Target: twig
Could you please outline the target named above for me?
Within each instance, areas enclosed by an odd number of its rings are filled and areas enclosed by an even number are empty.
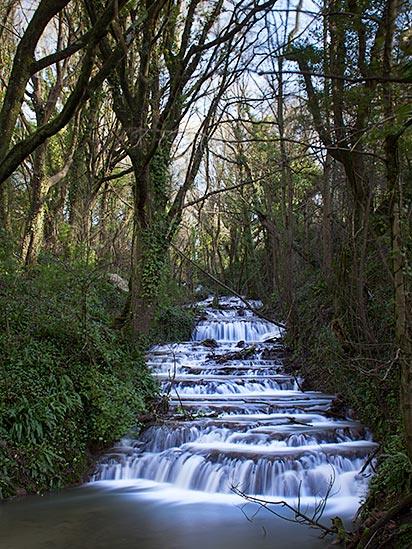
[[[381,448],[378,446],[369,456],[359,473],[357,474],[362,475],[363,473],[366,469],[371,463],[376,456],[380,450]]]
[[[316,507],[313,515],[310,516],[301,510],[300,497],[298,499],[298,505],[296,508],[283,500],[275,501],[264,500],[264,499],[246,494],[235,486],[232,486],[231,489],[235,494],[239,495],[248,501],[254,503],[256,503],[278,517],[291,522],[295,522],[317,528],[322,531],[324,536],[329,535],[335,535],[339,533],[336,525],[329,527],[319,522],[325,508],[327,499],[329,495],[335,479],[331,479],[326,495]],[[278,513],[269,506],[279,506],[283,508],[286,508],[293,512],[295,519],[290,519]]]
[[[205,270],[181,251],[172,243],[170,243],[171,247],[183,258],[216,283],[241,300],[246,306],[250,310],[259,317],[283,329],[287,327],[283,324],[268,318],[259,311],[253,308],[246,299],[234,290],[219,280],[213,275]]]

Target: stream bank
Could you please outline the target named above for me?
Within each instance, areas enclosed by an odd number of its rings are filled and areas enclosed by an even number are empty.
[[[204,302],[205,318],[197,324],[191,342],[153,346],[148,355],[148,365],[170,397],[171,415],[168,422],[150,427],[137,438],[125,438],[102,459],[91,482],[85,486],[40,499],[31,497],[1,508],[2,524],[0,538],[5,548],[16,549],[26,547],[29,539],[32,548],[57,547],[129,547],[133,543],[148,549],[163,547],[181,549],[197,546],[203,549],[228,547],[265,549],[272,546],[275,538],[279,549],[324,547],[326,542],[319,539],[319,532],[268,514],[259,505],[246,504],[243,498],[233,493],[233,488],[268,499],[285,500],[295,504],[299,500],[309,514],[325,495],[329,496],[322,521],[327,523],[337,514],[349,524],[366,489],[368,475],[359,475],[371,450],[375,447],[367,431],[358,423],[348,419],[332,419],[326,416],[334,396],[315,392],[301,392],[295,379],[283,371],[283,346],[269,341],[279,336],[279,331],[241,306],[236,300],[225,298],[215,310],[209,301]],[[334,490],[327,492],[332,477]]]
[[[336,305],[327,288],[320,284],[318,274],[303,279],[296,293],[296,312],[294,326],[286,333],[285,342],[292,350],[287,363],[295,375],[305,378],[305,388],[312,388],[337,394],[340,411],[347,410],[369,428],[380,445],[375,457],[374,472],[369,487],[368,495],[360,512],[358,524],[358,536],[366,534],[376,524],[382,522],[378,534],[368,547],[390,549],[406,549],[412,546],[412,508],[410,504],[399,506],[403,502],[407,502],[412,493],[412,466],[407,454],[400,408],[400,368],[396,360],[397,352],[391,343],[390,302],[381,296],[377,297],[374,321],[380,330],[380,338],[371,345],[356,343],[343,318],[336,315]],[[360,541],[357,537],[354,546]]]

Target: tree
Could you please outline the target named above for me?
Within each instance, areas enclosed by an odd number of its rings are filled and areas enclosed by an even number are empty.
[[[75,41],[49,55],[37,60],[34,55],[37,44],[50,21],[69,4],[69,0],[41,0],[22,37],[17,46],[12,65],[0,114],[0,132],[2,136],[0,143],[0,186],[12,174],[25,159],[49,138],[57,133],[69,123],[83,102],[89,98],[91,93],[100,87],[106,75],[125,53],[123,49],[117,48],[97,73],[91,76],[95,65],[96,48],[107,32],[108,27],[117,14],[127,2],[123,0],[107,3],[96,22]],[[31,77],[41,71],[73,55],[82,48],[85,50],[74,87],[60,111],[54,118],[44,123],[33,132],[12,146],[12,138],[21,109],[25,91]]]
[[[132,164],[134,176],[133,191],[134,217],[130,306],[126,314],[135,333],[147,332],[152,318],[169,244],[178,224],[185,195],[195,179],[205,141],[211,129],[211,123],[216,113],[220,97],[237,74],[234,70],[239,54],[245,46],[243,36],[275,2],[238,2],[229,12],[224,2],[220,0],[208,6],[202,1],[193,0],[188,3],[167,1],[157,2],[147,0],[140,10],[130,10],[129,17],[131,22],[140,16],[145,18],[145,25],[134,52],[127,61],[121,62],[107,78],[113,95],[113,104],[116,115],[127,137],[125,150]],[[207,96],[207,85],[215,77],[219,78],[215,99],[206,99],[206,115],[185,181],[171,202],[170,167],[173,147],[181,124],[199,99]],[[111,40],[107,39],[100,44],[101,59],[111,56],[120,31],[114,30]],[[93,22],[98,18],[92,2],[88,2],[88,10]],[[224,16],[228,23],[213,35],[214,30]],[[128,23],[123,19],[120,24],[125,27]]]

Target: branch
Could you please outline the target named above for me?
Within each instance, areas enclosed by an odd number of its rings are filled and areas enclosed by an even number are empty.
[[[323,532],[324,536],[329,535],[334,535],[339,534],[338,527],[335,525],[328,527],[318,521],[321,517],[319,510],[323,511],[325,507],[323,503],[329,495],[330,491],[325,498],[322,498],[321,504],[317,505],[314,513],[312,517],[301,511],[299,502],[298,507],[295,507],[283,500],[275,501],[274,502],[246,494],[236,487],[232,487],[233,492],[250,502],[259,504],[260,506],[276,516],[288,521],[295,522],[320,529]],[[295,519],[290,519],[277,513],[269,506],[279,506],[288,509],[293,512]]]
[[[107,176],[103,177],[101,180],[102,183],[105,182],[114,180],[120,178],[133,172],[134,168],[132,167],[130,167],[120,172]]]
[[[219,194],[223,192],[226,192],[238,189],[248,185],[250,185],[254,183],[251,181],[244,181],[244,182],[231,186],[221,189],[214,190],[207,193],[201,197],[185,204],[182,208],[187,208],[197,204],[203,202],[212,196]]]
[[[278,0],[270,0],[260,5],[255,2],[252,3],[255,7],[248,12],[243,19],[232,27],[229,26],[229,30],[209,42],[196,46],[192,46],[189,50],[188,57],[196,54],[201,54],[205,51],[229,41],[242,30],[243,30],[248,23],[257,15],[263,12],[269,11]]]
[[[87,45],[88,40],[89,40],[92,33],[89,31],[78,40],[72,44],[68,45],[65,49],[58,51],[32,63],[29,69],[31,75],[36,73],[51,65],[55,64],[69,57]]]
[[[258,216],[259,220],[269,233],[273,235],[278,242],[281,239],[275,225],[264,213],[260,211],[255,209]],[[318,270],[320,266],[318,262],[306,256],[296,243],[294,240],[292,243],[292,249],[305,261],[310,264],[314,268]]]
[[[320,73],[308,70],[301,70],[297,71],[287,70],[282,72],[285,74],[293,74],[305,76],[310,76],[318,78],[328,79],[340,81],[343,81],[354,84],[360,84],[365,82],[394,83],[412,83],[412,77],[407,77],[401,78],[401,77],[377,75],[373,76],[364,76],[357,78],[353,78],[345,76]],[[273,75],[273,71],[259,71],[258,76],[269,75]]]
[[[73,162],[78,140],[79,122],[79,117],[76,117],[73,132],[73,137],[71,141],[70,147],[71,151],[67,160],[64,166],[56,173],[52,176],[47,179],[47,185],[48,191],[54,186],[56,185],[66,177]]]
[[[191,264],[217,284],[219,285],[242,301],[246,306],[250,310],[255,314],[264,320],[273,324],[279,327],[279,328],[286,329],[285,325],[281,323],[268,318],[259,311],[253,308],[246,299],[234,290],[219,280],[211,274],[205,270],[198,264],[192,260],[185,254],[181,251],[172,243],[170,243],[171,246],[180,256]]]

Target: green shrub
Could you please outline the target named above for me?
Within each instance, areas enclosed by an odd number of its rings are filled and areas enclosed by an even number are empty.
[[[378,468],[378,474],[372,478],[370,486],[370,497],[369,506],[378,505],[382,498],[386,497],[396,503],[399,499],[399,495],[409,493],[412,489],[412,466],[408,456],[405,451],[403,440],[401,436],[395,434],[388,437],[382,448],[382,456]]]
[[[193,298],[187,288],[177,283],[172,274],[169,266],[166,266],[164,271],[160,286],[159,297],[157,303],[155,316],[149,339],[152,342],[160,343],[189,340],[193,331],[195,320],[195,314],[193,310],[184,306]]]
[[[108,446],[127,432],[137,421],[137,417],[145,408],[147,402],[155,395],[157,388],[145,365],[143,350],[134,345],[112,326],[112,318],[123,305],[124,295],[105,281],[104,275],[82,265],[77,266],[49,262],[26,273],[5,265],[0,271],[0,497],[8,497],[23,490],[38,493],[79,481],[86,472],[89,465],[88,453]]]
[[[338,394],[363,424],[370,428],[375,438],[381,445],[379,455],[377,473],[371,481],[369,497],[364,507],[364,518],[375,508],[382,510],[388,507],[412,490],[412,469],[402,434],[399,398],[400,375],[398,366],[394,360],[397,351],[394,347],[392,303],[390,289],[379,283],[380,274],[374,265],[369,264],[369,283],[374,285],[373,296],[368,304],[368,317],[372,331],[376,336],[376,345],[361,340],[363,334],[354,333],[345,315],[345,308],[340,306],[342,298],[337,287],[333,287],[333,294],[322,281],[320,273],[305,273],[297,289],[295,302],[297,308],[296,323],[287,334],[287,343],[294,351],[294,359],[307,383],[318,390]]]
[[[169,305],[165,306],[159,307],[155,318],[155,322],[153,330],[153,338],[166,342],[190,340],[195,320],[195,315],[192,309],[184,308],[177,306]]]

